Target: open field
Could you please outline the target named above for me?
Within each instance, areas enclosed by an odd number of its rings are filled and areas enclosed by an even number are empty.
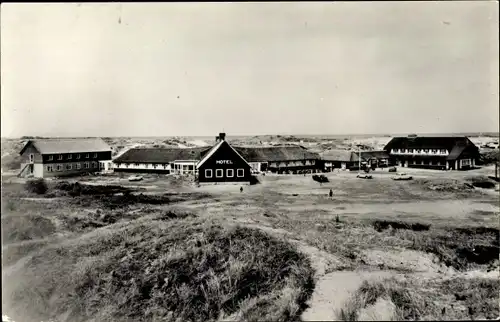
[[[197,187],[188,181],[164,176],[147,176],[144,181],[131,183],[123,177],[113,175],[73,178],[67,185],[58,180],[47,181],[49,190],[43,196],[28,192],[19,178],[4,176],[2,184],[2,255],[3,313],[18,321],[42,321],[50,318],[61,321],[86,321],[93,317],[100,321],[205,320],[232,320],[251,319],[284,320],[299,318],[304,320],[365,319],[370,316],[380,319],[473,319],[498,317],[499,267],[498,190],[473,188],[470,183],[475,178],[491,175],[493,168],[488,167],[466,172],[440,172],[412,170],[414,181],[393,181],[387,171],[374,171],[372,180],[357,179],[352,172],[327,173],[330,182],[319,185],[310,176],[272,175],[260,177],[260,184],[245,187],[241,194],[238,186],[221,185]],[[74,195],[73,181],[85,185]],[[130,190],[123,195],[115,189]],[[327,197],[332,188],[333,198]]]

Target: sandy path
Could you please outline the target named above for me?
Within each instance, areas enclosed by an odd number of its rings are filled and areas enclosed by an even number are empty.
[[[389,271],[375,271],[371,272],[365,271],[337,271],[325,275],[318,281],[314,292],[309,302],[309,308],[302,313],[302,321],[338,320],[337,313],[349,299],[352,294],[359,288],[364,280],[371,280],[387,278],[395,274]]]
[[[301,317],[302,321],[337,320],[336,314],[353,293],[359,288],[364,280],[370,280],[387,278],[392,276],[396,273],[389,271],[339,271],[345,267],[345,263],[338,257],[312,246],[308,245],[301,241],[291,238],[291,233],[282,229],[277,229],[259,224],[255,224],[252,220],[238,220],[237,222],[243,223],[248,227],[259,229],[276,236],[290,236],[290,239],[287,240],[298,247],[299,251],[309,256],[313,267],[315,271],[316,285],[312,296],[308,302],[309,308],[304,311]],[[329,273],[332,269],[337,271]]]

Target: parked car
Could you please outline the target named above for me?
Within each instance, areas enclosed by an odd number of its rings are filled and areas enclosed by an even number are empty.
[[[372,175],[365,173],[358,173],[356,177],[358,178],[365,179],[371,179],[373,178]]]
[[[391,172],[397,172],[397,168],[395,167],[391,167],[391,169],[390,167],[388,171]]]
[[[141,176],[135,175],[133,175],[129,177],[128,180],[129,181],[139,181],[143,180],[143,177]]]
[[[413,177],[408,175],[405,173],[399,173],[391,179],[396,180],[412,180],[413,178]]]

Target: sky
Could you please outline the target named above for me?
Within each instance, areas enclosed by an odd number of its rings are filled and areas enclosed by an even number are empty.
[[[1,11],[1,137],[40,136],[211,136],[223,131],[231,135],[287,134],[333,134],[497,132],[499,128],[499,22],[497,1],[391,2],[157,3],[96,3],[92,4],[50,3],[2,3]]]

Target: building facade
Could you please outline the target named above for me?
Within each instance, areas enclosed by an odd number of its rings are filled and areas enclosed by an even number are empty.
[[[406,167],[421,168],[443,170],[464,170],[474,168],[479,157],[479,148],[471,141],[466,137],[432,137],[410,136],[408,137],[395,137],[386,145],[384,149],[389,155],[392,163],[401,167]]]
[[[310,151],[301,146],[274,146],[272,147],[237,147],[233,148],[252,166],[253,171],[258,172],[263,172],[268,171],[280,174],[295,174],[305,172],[315,173],[320,170],[318,161],[320,158],[318,154]]]
[[[148,173],[189,175],[196,174],[196,166],[201,158],[201,153],[209,150],[209,147],[201,147],[197,148],[132,148],[113,160],[113,171],[115,172]]]
[[[101,163],[105,161],[110,161],[112,153],[110,147],[101,139],[37,139],[28,141],[20,152],[21,158],[21,167],[19,176],[24,177],[34,177],[38,178],[70,176],[101,171]]]
[[[354,159],[352,151],[346,150],[331,149],[320,153],[320,168],[327,172],[331,172],[335,169],[343,170],[347,170],[351,169],[354,165]]]
[[[220,133],[218,143],[203,155],[201,160],[197,165],[198,174],[197,179],[200,184],[234,183],[235,184],[250,184],[252,177],[251,166],[237,150],[232,147],[225,139],[225,133]]]

